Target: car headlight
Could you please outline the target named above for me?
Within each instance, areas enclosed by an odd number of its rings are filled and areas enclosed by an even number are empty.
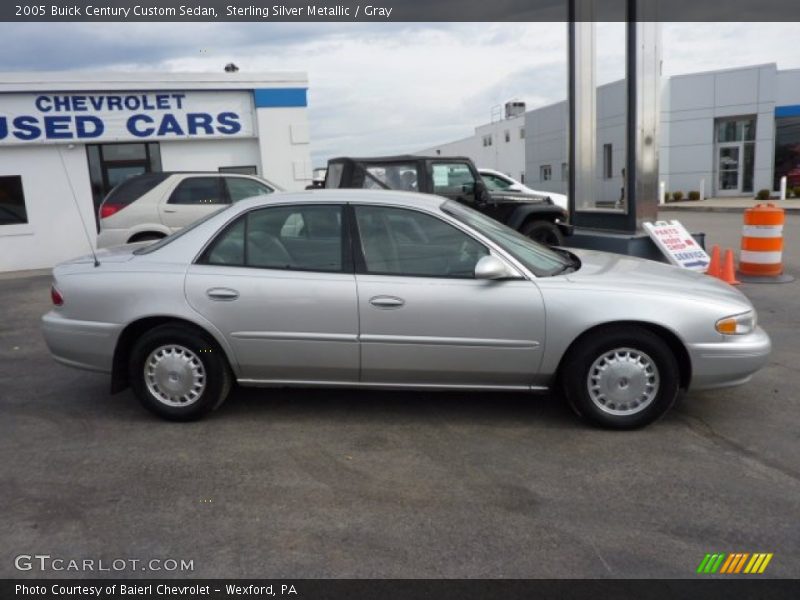
[[[747,312],[723,318],[717,321],[715,327],[719,333],[727,335],[742,335],[751,333],[755,330],[757,323],[756,311],[752,310]]]

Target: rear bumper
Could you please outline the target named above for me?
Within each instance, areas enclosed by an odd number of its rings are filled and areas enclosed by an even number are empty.
[[[690,345],[688,349],[692,365],[692,379],[690,385],[690,390],[701,390],[738,385],[747,382],[753,374],[767,364],[771,350],[771,342],[769,336],[761,328],[757,328],[753,333],[741,336],[730,336],[721,342],[696,344]]]
[[[65,318],[55,311],[51,311],[42,317],[42,330],[46,344],[55,360],[68,366],[95,371],[110,373],[112,369],[113,354],[122,325],[89,321],[79,321]]]

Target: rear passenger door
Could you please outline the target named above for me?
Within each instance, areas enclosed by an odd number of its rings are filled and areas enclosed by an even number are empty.
[[[222,177],[218,176],[187,176],[178,183],[166,199],[162,200],[159,208],[159,212],[162,223],[173,231],[180,229],[213,212],[230,202]]]
[[[341,383],[359,381],[358,316],[356,287],[342,205],[298,205],[273,206],[252,210],[239,217],[217,236],[187,273],[186,295],[191,306],[217,327],[233,349],[241,378],[258,383],[328,382]]]

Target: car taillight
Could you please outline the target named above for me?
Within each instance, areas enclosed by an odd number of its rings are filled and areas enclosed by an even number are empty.
[[[64,298],[57,288],[53,285],[51,285],[51,300],[55,306],[62,306],[64,302]]]
[[[116,204],[103,203],[100,208],[100,218],[103,219],[110,217],[116,213],[124,207],[124,205]]]

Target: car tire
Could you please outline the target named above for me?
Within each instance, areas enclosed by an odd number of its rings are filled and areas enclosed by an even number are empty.
[[[640,428],[659,419],[674,405],[678,394],[680,373],[678,363],[672,351],[663,339],[648,329],[630,326],[604,328],[594,331],[575,346],[564,360],[560,374],[562,390],[570,405],[577,414],[597,426],[620,430]]]
[[[184,326],[173,324],[166,324],[149,330],[136,341],[131,350],[129,365],[129,381],[134,392],[146,409],[166,419],[180,421],[195,420],[217,408],[224,402],[231,388],[232,376],[227,360],[216,344],[208,335]]]
[[[547,246],[562,246],[564,243],[564,237],[557,225],[549,221],[536,220],[526,222],[522,228],[521,233],[532,240]]]

